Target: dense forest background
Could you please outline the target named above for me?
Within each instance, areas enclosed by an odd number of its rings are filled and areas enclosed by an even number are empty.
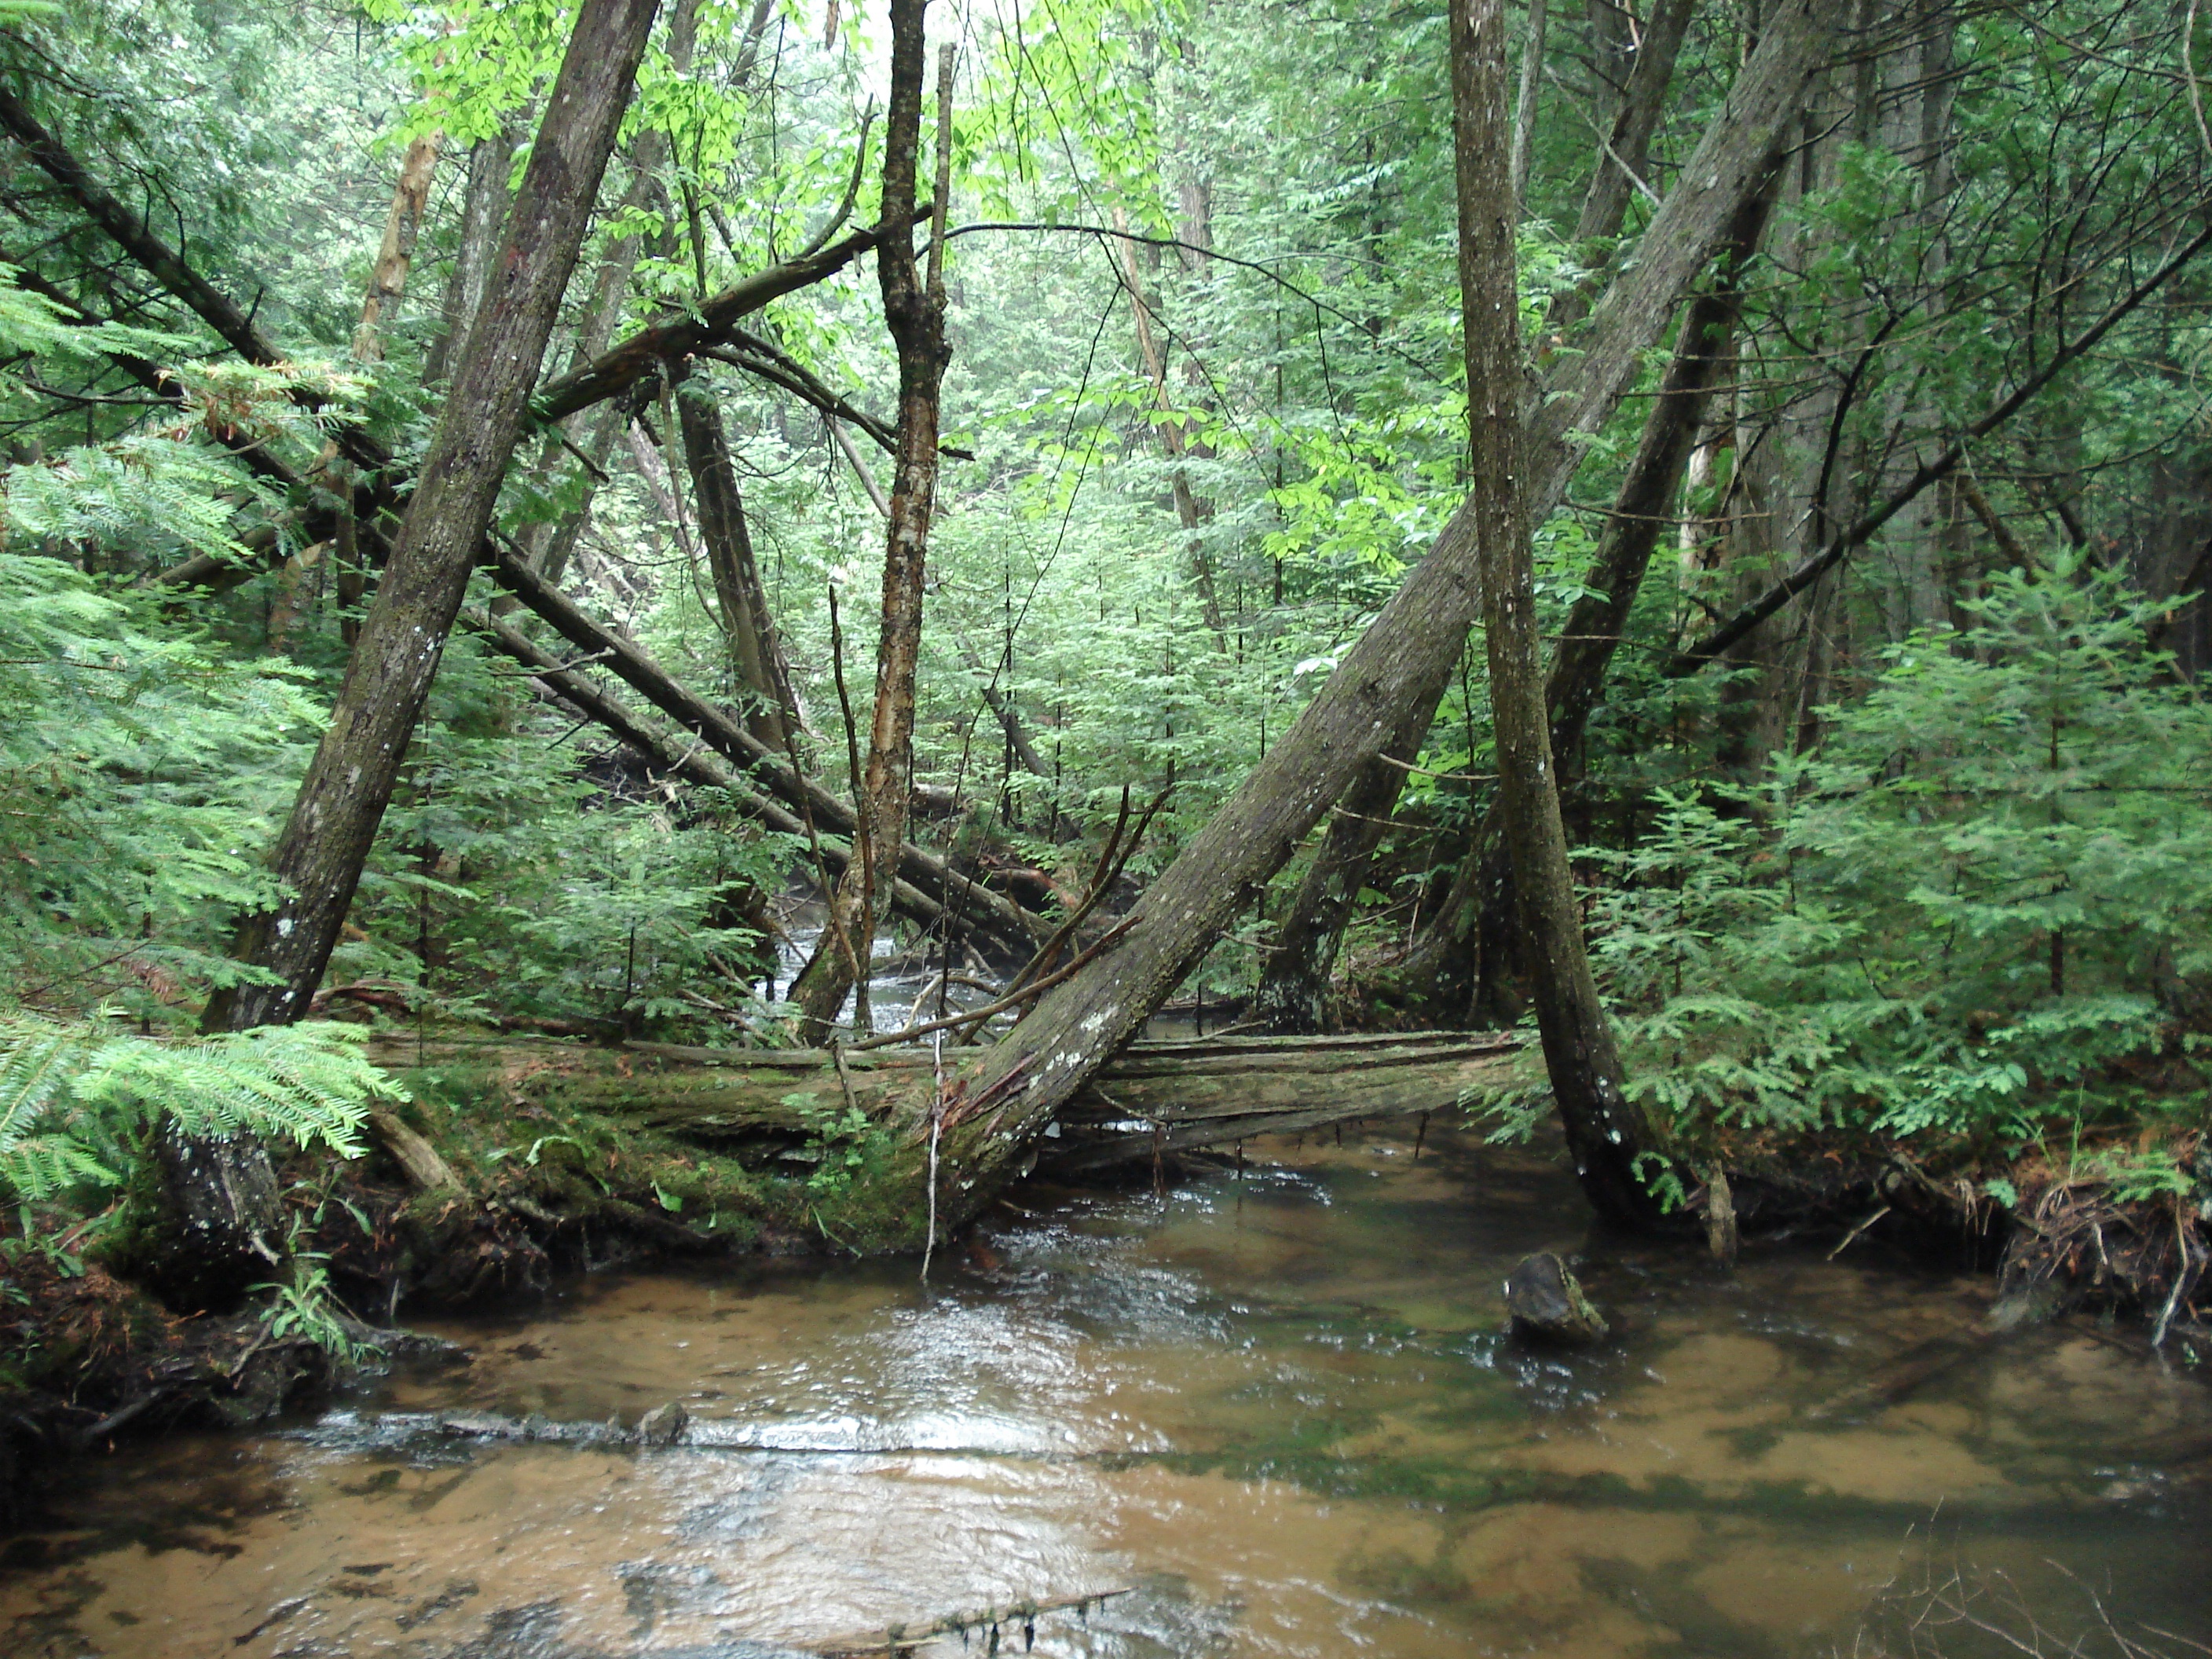
[[[2212,724],[2197,678],[2212,654],[2212,448],[2205,422],[2212,183],[2195,10],[2098,0],[1859,0],[1828,9],[1758,186],[1657,322],[1532,537],[1559,782],[1589,944],[1634,1097],[1664,1132],[1650,1179],[1683,1200],[1726,1136],[1816,1130],[1970,1148],[1990,1201],[2020,1202],[2019,1158],[2185,1213],[2204,1176],[2202,1043],[2212,1030]],[[98,1208],[164,1108],[349,1144],[373,1081],[349,1045],[317,1035],[180,1045],[210,999],[257,982],[231,941],[278,894],[267,865],[375,587],[375,519],[403,509],[442,409],[575,9],[556,0],[293,0],[249,8],[175,0],[0,3],[0,924],[9,1054],[0,1173],[19,1200]],[[918,194],[938,208],[948,358],[916,675],[910,836],[951,872],[884,923],[942,1009],[1004,987],[1024,916],[1108,925],[1194,840],[1286,732],[1471,493],[1446,11],[1378,0],[1043,0],[937,12],[931,40],[957,49],[945,149],[933,77]],[[888,27],[870,8],[673,0],[649,46],[540,380],[540,416],[641,330],[691,326],[684,350],[525,437],[498,500],[495,543],[550,599],[477,576],[313,1011],[713,1044],[792,1044],[807,1025],[788,984],[867,751],[901,364],[859,232],[880,219]],[[1514,1024],[1529,1011],[1528,963],[1501,841],[1491,683],[1478,631],[1424,725],[1399,732],[1297,856],[1250,890],[1176,994],[1247,1028]],[[1593,347],[1599,296],[1650,258],[1644,239],[1782,13],[1762,0],[1535,0],[1510,14],[1520,315],[1532,402]],[[762,756],[817,785],[805,801],[754,781]]]

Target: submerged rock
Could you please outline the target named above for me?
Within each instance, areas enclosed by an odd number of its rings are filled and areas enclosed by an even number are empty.
[[[1522,1336],[1565,1344],[1588,1345],[1601,1340],[1610,1333],[1608,1325],[1584,1294],[1577,1279],[1556,1254],[1543,1251],[1523,1259],[1505,1281],[1504,1294],[1513,1331]]]
[[[641,1418],[635,1430],[639,1444],[650,1447],[665,1447],[674,1444],[689,1422],[689,1412],[680,1401],[671,1401]]]

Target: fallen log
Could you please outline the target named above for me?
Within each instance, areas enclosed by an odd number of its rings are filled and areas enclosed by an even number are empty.
[[[1073,1174],[1273,1134],[1307,1133],[1354,1120],[1422,1115],[1450,1108],[1466,1094],[1504,1088],[1522,1040],[1517,1033],[1425,1032],[1322,1037],[1241,1037],[1130,1044],[1060,1115],[1057,1137],[1048,1130],[1040,1161],[1054,1174]]]
[[[1507,1087],[1522,1038],[1514,1032],[1430,1032],[1323,1037],[1146,1041],[1128,1045],[1063,1112],[1038,1149],[1054,1174],[1078,1174],[1275,1133],[1311,1132],[1346,1121],[1449,1110],[1465,1096]],[[823,1126],[851,1107],[896,1129],[920,1130],[915,1103],[927,1099],[934,1060],[927,1049],[845,1050],[842,1060],[825,1049],[734,1050],[642,1042],[603,1047],[509,1036],[428,1038],[393,1033],[373,1040],[369,1057],[395,1073],[435,1072],[447,1086],[513,1106],[551,1104],[594,1113],[726,1154],[773,1159],[823,1134]]]

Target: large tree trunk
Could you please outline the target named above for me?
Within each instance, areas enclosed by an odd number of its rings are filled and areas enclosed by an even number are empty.
[[[927,283],[917,268],[913,246],[925,57],[924,0],[892,0],[891,92],[886,122],[883,232],[877,258],[886,325],[896,348],[900,380],[896,468],[890,496],[873,713],[865,772],[860,784],[857,867],[849,867],[832,896],[822,942],[791,991],[809,1029],[817,1035],[835,1020],[872,954],[879,876],[897,866],[911,793],[913,731],[927,548],[939,465],[939,398],[947,355],[944,330],[942,198],[950,155],[951,52],[941,62],[939,88],[939,234],[932,241]]]
[[[204,1016],[207,1030],[238,1030],[296,1019],[305,1012],[337,936],[488,527],[501,478],[526,418],[527,398],[586,226],[594,194],[629,96],[658,0],[584,0],[512,218],[512,226],[456,375],[456,383],[318,750],[270,862],[290,894],[275,911],[251,919],[240,931],[238,957],[270,977],[219,991]],[[187,1215],[222,1192],[257,1190],[219,1165],[266,1157],[246,1140],[211,1140],[173,1195]],[[201,1226],[202,1256],[250,1272],[254,1255],[242,1248],[274,1224],[273,1204],[221,1205],[230,1224]]]
[[[1455,159],[1460,219],[1459,257],[1474,477],[1480,481],[1474,534],[1483,607],[1502,810],[1520,892],[1522,919],[1534,965],[1536,1010],[1552,1089],[1583,1188],[1602,1218],[1622,1224],[1649,1224],[1659,1209],[1637,1176],[1636,1161],[1654,1148],[1654,1136],[1624,1089],[1621,1066],[1585,952],[1553,766],[1544,691],[1529,526],[1525,512],[1516,242],[1518,207],[1509,163],[1504,0],[1455,0],[1451,17]]]

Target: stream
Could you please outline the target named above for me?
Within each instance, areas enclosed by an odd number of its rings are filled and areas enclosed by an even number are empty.
[[[1755,1250],[1732,1275],[1680,1251],[1592,1245],[1575,1187],[1551,1159],[1431,1128],[1418,1160],[1410,1131],[1252,1146],[1246,1165],[1110,1193],[1027,1190],[918,1279],[915,1262],[748,1262],[704,1273],[600,1273],[511,1318],[424,1322],[474,1351],[468,1367],[375,1378],[309,1419],[255,1434],[168,1438],[84,1462],[57,1498],[54,1527],[0,1543],[0,1654],[31,1656],[403,1655],[410,1659],[579,1659],[585,1655],[769,1656],[1016,1601],[1122,1592],[1036,1620],[1036,1652],[1103,1656],[1548,1654],[1729,1659],[1850,1652],[1884,1584],[1972,1568],[2069,1640],[2105,1608],[2158,1652],[2212,1641],[2212,1390],[2084,1323],[1975,1335],[1990,1283],[1788,1245]],[[1589,1249],[1585,1281],[1620,1331],[1589,1353],[1529,1353],[1501,1335],[1500,1279],[1523,1253]],[[684,1442],[665,1450],[441,1438],[432,1414],[458,1408],[626,1424],[672,1400],[692,1416]],[[1929,1655],[2000,1651],[1940,1619],[1923,1631]]]

